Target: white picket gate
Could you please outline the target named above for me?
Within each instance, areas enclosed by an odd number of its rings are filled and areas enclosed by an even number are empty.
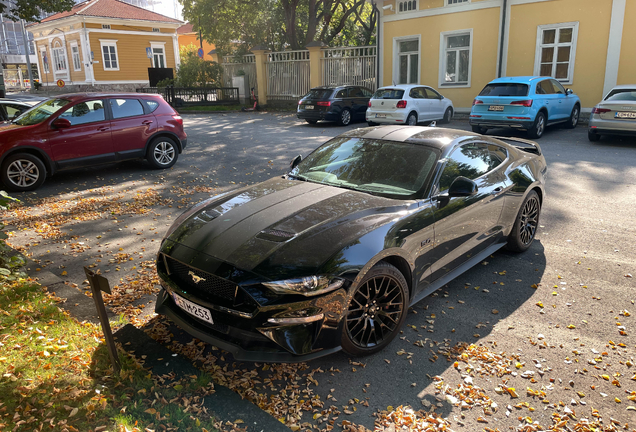
[[[322,76],[322,84],[330,86],[339,85],[358,85],[366,87],[374,91],[377,87],[377,81],[376,77],[377,65],[377,52],[375,46],[365,46],[363,47],[350,47],[330,48],[322,50],[324,56],[321,58]]]
[[[310,88],[310,70],[309,51],[305,50],[289,51],[268,53],[266,61],[267,79],[267,96],[268,100],[292,100],[300,98],[307,93]]]

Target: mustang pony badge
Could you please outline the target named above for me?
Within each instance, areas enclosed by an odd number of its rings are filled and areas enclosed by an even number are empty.
[[[191,271],[189,271],[188,276],[189,274],[192,278],[195,284],[197,284],[201,281],[205,281],[207,280],[203,278],[198,276]]]

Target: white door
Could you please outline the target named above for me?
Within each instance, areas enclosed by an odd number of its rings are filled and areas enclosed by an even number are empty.
[[[426,88],[427,100],[429,101],[430,117],[431,120],[438,120],[443,118],[445,105],[441,95],[434,90],[430,88]]]

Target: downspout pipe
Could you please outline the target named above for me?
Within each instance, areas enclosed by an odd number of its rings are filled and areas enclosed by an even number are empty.
[[[503,0],[503,7],[501,24],[499,50],[499,61],[497,77],[499,78],[502,77],[503,63],[504,50],[505,44],[505,33],[507,17],[507,0]]]

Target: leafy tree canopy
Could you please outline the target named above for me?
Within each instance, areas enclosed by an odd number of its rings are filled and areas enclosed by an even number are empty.
[[[183,5],[184,18],[192,22],[196,31],[200,28],[204,39],[214,44],[221,53],[246,52],[257,45],[263,45],[274,51],[289,49],[303,49],[309,42],[318,41],[331,46],[355,46],[368,45],[374,42],[374,32],[377,13],[369,3],[363,0],[180,0]]]
[[[191,43],[190,45],[181,47],[180,52],[181,63],[176,72],[176,78],[173,80],[164,80],[158,83],[158,87],[164,87],[167,85],[174,85],[182,87],[222,87],[222,68],[218,63],[204,60],[198,57],[197,52],[197,47]]]
[[[13,6],[7,2],[0,2],[0,12],[7,18],[14,21],[18,21],[23,18],[26,22],[39,22],[43,14],[50,14],[70,10],[75,4],[73,0],[40,0],[36,1],[30,0],[15,0]]]

